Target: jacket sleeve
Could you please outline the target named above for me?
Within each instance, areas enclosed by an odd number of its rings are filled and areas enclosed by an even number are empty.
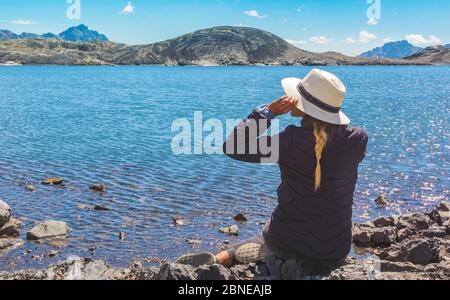
[[[252,163],[273,164],[277,164],[287,147],[288,143],[288,135],[284,132],[271,136],[262,136],[272,124],[272,120],[265,114],[257,110],[255,110],[235,128],[227,139],[223,146],[223,152],[231,158],[239,161]]]

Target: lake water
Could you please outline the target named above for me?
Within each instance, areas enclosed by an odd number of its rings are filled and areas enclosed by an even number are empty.
[[[193,249],[185,239],[202,239],[202,243],[194,250],[216,250],[224,240],[236,240],[218,233],[219,227],[233,225],[232,215],[243,213],[249,215],[249,222],[240,226],[241,232],[239,239],[249,238],[262,230],[259,223],[268,220],[277,200],[275,192],[280,181],[279,171],[276,166],[251,165],[233,161],[222,155],[173,155],[171,150],[172,122],[178,118],[193,119],[194,111],[203,111],[203,118],[232,119],[243,118],[257,105],[270,102],[283,94],[279,80],[289,76],[303,77],[312,68],[306,67],[1,67],[0,75],[0,197],[12,206],[15,216],[23,220],[22,235],[36,222],[51,219],[67,221],[72,230],[67,244],[57,258],[34,261],[30,256],[45,254],[54,247],[49,245],[30,243],[0,258],[0,270],[44,265],[72,254],[103,259],[114,265],[125,265],[134,258],[158,257],[172,259]],[[370,136],[367,160],[361,165],[359,183],[355,194],[354,221],[362,221],[382,215],[428,210],[437,203],[449,197],[449,165],[450,67],[325,67],[343,79],[349,91],[344,109],[353,120],[353,126],[363,126]],[[65,178],[65,187],[41,186],[38,181],[50,177]],[[103,195],[91,192],[89,186],[97,181],[107,184],[107,192]],[[110,208],[110,212],[97,212],[79,208],[79,204],[88,205],[98,204]],[[382,193],[392,204],[386,209],[378,209],[373,202]],[[186,219],[185,226],[175,227],[171,221],[176,215]],[[38,189],[34,192],[26,191],[20,183],[32,184]],[[282,127],[297,121],[285,116],[281,121]],[[118,240],[120,231],[128,234],[124,241]]]

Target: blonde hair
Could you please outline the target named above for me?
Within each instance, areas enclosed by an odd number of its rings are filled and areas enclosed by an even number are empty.
[[[315,183],[314,187],[316,192],[320,189],[322,181],[322,174],[321,161],[323,152],[329,139],[336,134],[337,130],[342,126],[338,125],[335,125],[321,121],[310,116],[306,115],[304,118],[305,123],[313,129],[313,133],[316,141],[315,150],[315,154],[317,162],[315,172]]]
[[[316,141],[315,151],[316,157],[317,162],[315,172],[315,191],[319,190],[321,186],[322,175],[321,166],[321,160],[323,151],[326,145],[328,139],[328,135],[326,131],[327,127],[326,123],[316,121],[316,122],[313,123],[313,131]]]

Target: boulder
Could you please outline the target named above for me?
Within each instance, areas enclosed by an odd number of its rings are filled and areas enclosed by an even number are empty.
[[[199,280],[207,280],[211,281],[212,280],[216,281],[223,280],[237,280],[238,278],[234,275],[232,273],[229,269],[221,265],[217,265],[209,266],[204,266],[197,268],[196,272],[198,281]]]
[[[373,221],[374,226],[379,227],[387,227],[394,226],[394,218],[392,217],[381,217]]]
[[[1,227],[10,221],[12,211],[9,205],[0,199],[0,227]]]
[[[422,214],[416,213],[415,214],[411,214],[402,216],[399,217],[397,225],[398,229],[408,228],[409,229],[414,231],[419,230],[425,230],[429,228],[430,227],[431,219],[426,214]]]
[[[195,280],[199,277],[198,276],[194,267],[186,265],[171,263],[166,263],[162,265],[158,274],[156,277],[157,280]]]
[[[35,240],[54,237],[63,236],[67,235],[69,232],[69,226],[64,222],[60,221],[56,221],[50,220],[52,221],[47,221],[40,223],[27,232],[27,238],[30,240]]]
[[[425,265],[436,262],[436,249],[433,244],[426,240],[420,240],[422,241],[415,242],[410,245],[410,249],[406,249],[407,254],[406,256],[406,260],[414,264]]]
[[[436,228],[432,228],[425,230],[421,231],[420,234],[425,237],[432,238],[445,238],[447,234],[446,229],[445,227],[441,228],[440,227]]]
[[[13,218],[11,218],[10,221],[1,227],[0,228],[0,238],[3,237],[16,237],[20,236],[20,231],[21,221]]]
[[[371,235],[371,245],[375,247],[380,246],[388,246],[395,242],[397,239],[397,232],[395,228],[393,227],[387,227],[383,228],[378,228],[374,230],[373,231]]]
[[[445,223],[450,220],[450,203],[444,202],[446,203],[442,203],[436,208],[438,209],[433,210],[430,215],[431,219],[432,219],[441,226]]]

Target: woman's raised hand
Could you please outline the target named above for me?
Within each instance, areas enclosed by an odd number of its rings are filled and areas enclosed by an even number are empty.
[[[287,96],[283,96],[272,103],[268,106],[268,109],[276,116],[283,115],[289,113],[296,105],[298,100],[295,98]]]

